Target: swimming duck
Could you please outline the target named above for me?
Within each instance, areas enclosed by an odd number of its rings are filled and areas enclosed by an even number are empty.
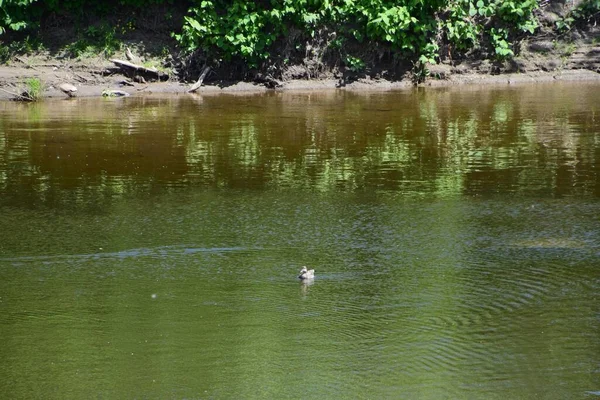
[[[303,266],[298,277],[299,279],[304,280],[313,279],[314,277],[314,269],[309,270],[305,267],[307,266]]]

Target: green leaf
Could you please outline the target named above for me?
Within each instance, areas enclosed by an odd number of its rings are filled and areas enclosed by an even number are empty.
[[[476,15],[477,13],[477,9],[473,6],[472,2],[470,5],[469,12],[469,16],[472,17]]]
[[[194,19],[190,17],[186,16],[185,19],[189,25],[197,31],[205,32],[206,31],[205,27],[203,30],[203,26],[201,26],[199,22]]]

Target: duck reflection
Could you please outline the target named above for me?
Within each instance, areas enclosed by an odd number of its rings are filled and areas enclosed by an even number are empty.
[[[312,278],[308,279],[303,279],[300,281],[300,285],[301,293],[303,298],[307,296],[310,290],[310,288],[314,283],[314,279]]]

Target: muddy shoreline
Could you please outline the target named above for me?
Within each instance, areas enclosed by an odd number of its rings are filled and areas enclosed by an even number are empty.
[[[315,91],[335,89],[353,91],[385,91],[411,88],[415,86],[411,80],[391,81],[380,79],[361,79],[345,84],[340,84],[339,80],[331,79],[319,80],[295,80],[282,82],[281,86],[275,89],[268,88],[264,85],[251,82],[227,82],[209,83],[198,89],[197,94],[213,95],[223,93],[251,93],[275,91]],[[587,70],[570,70],[557,72],[513,73],[496,75],[464,74],[450,77],[446,79],[431,79],[419,85],[419,87],[449,87],[481,85],[518,85],[557,82],[600,82],[600,73]],[[118,90],[127,92],[132,96],[136,96],[152,94],[185,94],[192,85],[178,82],[163,82],[140,84],[132,86],[124,86],[118,83],[123,79],[114,79],[114,82],[107,81],[102,83],[90,82],[76,82],[77,92],[76,97],[102,97],[104,90]],[[43,81],[45,86],[42,98],[69,98],[57,88],[61,79],[48,78],[39,73],[34,75]],[[0,100],[14,100],[15,96],[11,93],[18,93],[24,89],[24,84],[2,84],[0,94]],[[29,76],[26,70],[21,72],[21,76]]]
[[[63,83],[73,84],[77,87],[76,97],[101,97],[105,90],[117,90],[126,92],[133,96],[145,95],[153,93],[171,94],[187,92],[192,84],[175,81],[139,83],[132,82],[124,74],[109,69],[112,65],[108,60],[90,65],[62,64],[50,60],[43,62],[23,64],[18,63],[8,66],[0,66],[0,100],[15,100],[15,94],[21,94],[26,88],[27,79],[36,78],[42,82],[44,88],[41,98],[67,98],[66,94],[60,91],[59,86]],[[440,65],[432,67],[432,75],[424,82],[418,85],[422,87],[448,87],[468,85],[508,85],[546,83],[559,81],[566,82],[600,82],[600,70],[581,68],[577,68],[550,70],[535,69],[525,72],[483,73],[477,70],[471,71],[461,68]],[[198,90],[197,94],[242,93],[251,93],[273,91],[312,91],[338,89],[354,91],[382,91],[404,89],[414,87],[414,83],[408,78],[396,81],[366,77],[348,82],[335,79],[292,80],[279,82],[278,88],[272,89],[261,83],[238,81],[232,82],[208,81]]]

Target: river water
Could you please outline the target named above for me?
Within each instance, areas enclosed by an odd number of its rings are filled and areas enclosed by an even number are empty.
[[[0,103],[0,391],[6,399],[167,399],[589,399],[600,398],[600,86],[596,84],[557,84],[514,87],[478,87],[359,93],[341,91],[197,96],[155,96],[121,99],[79,99],[32,104]],[[314,281],[302,283],[295,277],[304,264],[317,271]]]

